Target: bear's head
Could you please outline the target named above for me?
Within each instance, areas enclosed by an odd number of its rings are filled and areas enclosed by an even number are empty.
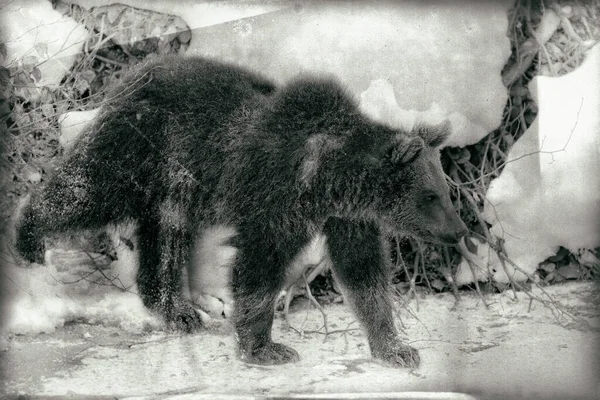
[[[440,160],[439,147],[447,137],[449,132],[447,123],[436,126],[418,126],[408,134],[399,132],[394,135],[384,151],[378,155],[383,162],[379,166],[379,174],[386,175],[387,179],[381,181],[380,187],[382,200],[379,213],[384,214],[389,210],[386,218],[394,228],[406,233],[426,240],[448,244],[456,244],[467,232],[467,228],[456,212],[449,196],[449,190]]]
[[[434,242],[449,244],[456,244],[468,231],[466,226],[457,214],[449,195],[449,190],[440,160],[439,147],[447,138],[449,131],[447,124],[432,126],[418,125],[410,132],[385,127],[366,119],[366,122],[355,124],[357,128],[346,138],[338,153],[338,161],[329,163],[338,176],[344,176],[336,187],[343,187],[345,183],[351,185],[345,199],[339,199],[338,203],[347,207],[349,200],[356,208],[347,212],[357,211],[356,216],[377,220],[383,225],[394,231]],[[335,157],[336,151],[332,151],[330,156]]]
[[[315,202],[321,203],[328,213],[342,217],[375,220],[395,231],[431,241],[453,244],[458,242],[467,231],[465,224],[459,218],[449,197],[448,188],[442,168],[438,149],[447,137],[449,130],[447,125],[431,126],[420,125],[408,132],[380,124],[361,114],[352,98],[334,80],[311,80],[296,82],[288,86],[276,96],[271,111],[269,130],[286,137],[289,142],[304,143],[292,162],[298,167],[297,180],[300,190]]]

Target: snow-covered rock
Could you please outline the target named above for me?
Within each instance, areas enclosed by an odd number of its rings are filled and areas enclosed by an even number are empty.
[[[600,184],[598,177],[600,162],[600,43],[590,50],[584,63],[573,72],[561,77],[537,76],[530,85],[530,91],[535,96],[539,111],[538,118],[510,150],[507,163],[500,177],[492,182],[486,195],[484,217],[492,225],[491,232],[495,237],[503,239],[508,257],[526,273],[533,273],[540,262],[552,255],[562,246],[574,252],[582,248],[592,248],[600,245]],[[504,269],[497,261],[486,258],[480,265],[486,270],[489,263],[495,280],[502,282],[509,281]],[[507,264],[506,267],[515,280],[524,280],[526,275]],[[460,268],[463,274],[468,267],[464,261]],[[489,252],[481,246],[482,255]]]

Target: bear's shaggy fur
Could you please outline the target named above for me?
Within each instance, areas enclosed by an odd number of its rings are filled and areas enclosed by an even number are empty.
[[[221,225],[234,227],[236,234],[231,243],[237,249],[231,277],[235,302],[235,327],[242,359],[252,363],[275,364],[298,360],[298,354],[291,348],[271,341],[275,297],[286,279],[286,269],[298,252],[317,235],[324,235],[334,276],[366,331],[373,356],[398,366],[416,366],[420,361],[416,350],[398,340],[388,291],[389,253],[385,238],[389,232],[399,232],[437,241],[456,243],[467,230],[452,208],[436,148],[448,135],[444,127],[420,127],[410,133],[380,125],[360,113],[351,97],[332,79],[304,78],[279,88],[264,78],[233,66],[200,58],[163,58],[134,69],[110,94],[108,102],[91,128],[83,135],[60,170],[24,211],[17,233],[17,248],[27,260],[43,262],[44,235],[93,228],[129,220],[137,221],[140,256],[138,279],[140,295],[147,307],[160,311],[167,321],[184,331],[193,331],[202,324],[198,313],[181,297],[181,276],[199,228]]]

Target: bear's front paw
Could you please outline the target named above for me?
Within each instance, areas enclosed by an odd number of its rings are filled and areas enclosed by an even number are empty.
[[[276,365],[295,362],[299,361],[300,358],[298,353],[292,348],[282,344],[270,342],[263,346],[254,349],[250,351],[241,350],[242,356],[242,360],[250,364],[271,365]]]
[[[192,305],[185,301],[180,301],[174,306],[170,307],[165,315],[168,324],[172,329],[189,333],[197,332],[203,325],[201,315]]]
[[[373,357],[378,359],[391,366],[405,368],[417,368],[420,363],[420,358],[418,350],[397,340],[387,345],[383,351],[373,351]]]

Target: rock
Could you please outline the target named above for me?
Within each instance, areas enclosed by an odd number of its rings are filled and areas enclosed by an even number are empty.
[[[162,12],[158,12],[146,9],[145,4],[140,4],[140,8],[122,4],[112,4],[92,7],[86,22],[88,26],[99,32],[101,26],[106,31],[113,33],[112,40],[133,54],[144,56],[151,53],[167,54],[186,49],[191,38],[191,32],[186,23],[178,16]],[[182,38],[178,44],[174,46],[172,42]]]

